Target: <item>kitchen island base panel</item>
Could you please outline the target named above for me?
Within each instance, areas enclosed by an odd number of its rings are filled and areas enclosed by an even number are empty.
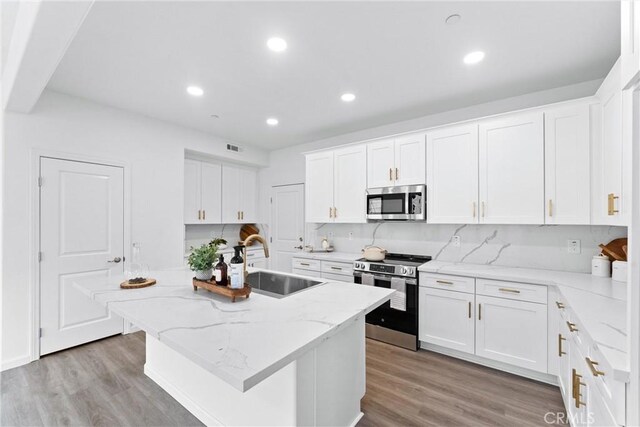
[[[244,393],[238,390],[147,333],[146,340],[146,360],[144,373],[155,382],[206,425],[271,425],[348,426],[355,425],[363,415],[360,409],[360,401],[365,393],[365,336],[364,316],[361,316],[342,330]],[[252,361],[246,360],[249,367]]]

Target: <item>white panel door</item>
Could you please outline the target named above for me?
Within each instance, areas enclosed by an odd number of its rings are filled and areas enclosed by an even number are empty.
[[[292,272],[292,259],[296,254],[301,253],[304,245],[304,184],[299,184],[292,185],[278,186],[272,188],[271,205],[272,212],[271,217],[271,234],[270,253],[272,258],[271,266],[275,271]]]
[[[457,224],[478,223],[478,124],[471,124],[436,130],[427,134],[427,222],[432,223],[452,223]]]
[[[348,223],[362,223],[366,222],[366,185],[367,175],[366,146],[362,145],[342,148],[334,151],[334,180],[333,178],[334,192],[335,222]]]
[[[218,224],[222,222],[222,212],[221,208],[222,192],[222,178],[221,165],[213,163],[201,162],[201,201],[202,219],[201,223],[212,224]]]
[[[426,175],[425,168],[426,164],[425,147],[426,145],[424,133],[420,133],[399,137],[395,139],[394,151],[395,167],[394,171],[395,185],[412,185],[425,184],[426,180]]]
[[[201,222],[201,162],[193,160],[186,159],[184,163],[184,224],[195,224]]]
[[[40,324],[41,328],[40,351],[42,355],[122,332],[124,323],[121,318],[112,314],[104,307],[92,300],[75,287],[76,282],[103,280],[123,275],[124,239],[124,214],[123,169],[118,167],[48,158],[41,158],[40,169],[42,184],[40,191],[40,248],[42,259],[40,265]]]
[[[476,331],[476,355],[540,372],[547,373],[547,305],[485,296],[476,295],[477,314]]]
[[[305,209],[306,221],[320,223],[333,222],[332,209],[334,205],[333,190],[333,178],[334,174],[333,167],[334,162],[333,157],[333,152],[324,152],[306,155]]]
[[[226,224],[241,223],[240,215],[241,207],[241,197],[244,197],[241,193],[241,173],[239,168],[233,165],[225,165],[222,166],[222,204],[221,208],[222,218],[222,222]]]
[[[544,224],[544,150],[543,117],[542,113],[528,113],[482,122],[479,127],[479,179],[480,223],[495,224]]]
[[[395,162],[394,157],[395,153],[394,148],[394,139],[390,139],[369,143],[367,146],[367,187],[372,188],[393,186],[395,182],[394,177]]]
[[[254,169],[242,168],[240,171],[241,181],[240,207],[241,212],[240,217],[242,223],[253,223],[258,222],[257,199],[257,171]]]
[[[545,199],[547,204],[545,211],[545,224],[590,224],[590,128],[589,105],[577,105],[550,110],[545,112]]]
[[[419,337],[421,341],[472,354],[474,354],[475,340],[475,313],[474,294],[420,287],[419,292]]]

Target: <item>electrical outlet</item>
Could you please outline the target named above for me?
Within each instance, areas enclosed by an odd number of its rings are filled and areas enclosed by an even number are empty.
[[[460,247],[461,243],[461,239],[459,235],[458,237],[457,235],[452,237],[452,245],[455,247]]]
[[[568,253],[573,254],[580,254],[581,252],[581,241],[579,240],[567,240],[567,247]]]
[[[353,240],[353,232],[349,232],[348,235],[348,240],[351,240],[349,241]]]

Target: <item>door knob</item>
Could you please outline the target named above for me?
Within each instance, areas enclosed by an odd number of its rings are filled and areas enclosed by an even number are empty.
[[[106,262],[113,263],[118,263],[122,261],[123,260],[119,257],[115,257],[113,260],[109,260]]]

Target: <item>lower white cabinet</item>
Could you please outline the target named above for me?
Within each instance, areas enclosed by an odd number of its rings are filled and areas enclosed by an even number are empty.
[[[329,280],[353,283],[353,263],[349,262],[312,259],[294,257],[292,260],[292,273],[307,276],[326,279]]]
[[[475,331],[475,298],[474,294],[420,287],[419,292],[419,305],[420,309],[419,322],[419,337],[421,341],[472,354],[474,353]]]
[[[476,296],[477,310],[476,335],[476,355],[517,366],[546,373],[547,369],[547,305],[542,304],[478,295]]]

